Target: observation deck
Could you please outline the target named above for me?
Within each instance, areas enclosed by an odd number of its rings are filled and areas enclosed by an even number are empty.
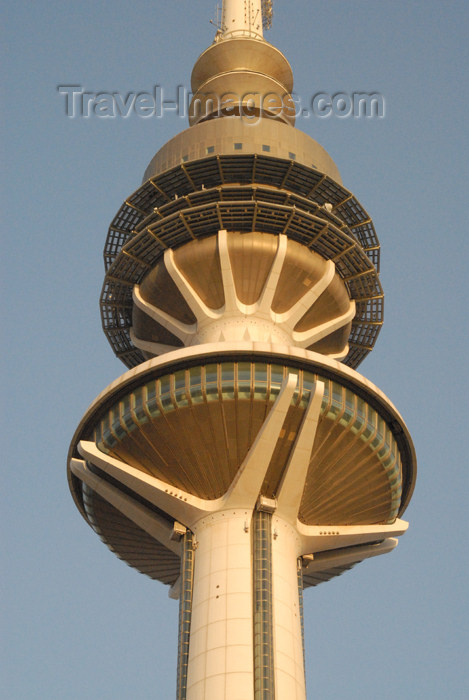
[[[179,491],[213,502],[228,491],[273,408],[286,376],[295,374],[297,382],[260,489],[260,497],[276,499],[284,470],[299,435],[311,393],[318,381],[325,384],[318,423],[297,515],[299,523],[317,528],[319,538],[313,559],[304,567],[304,587],[317,585],[350,568],[357,563],[396,544],[386,536],[386,523],[390,526],[403,514],[412,494],[415,481],[415,455],[408,431],[399,413],[383,393],[355,371],[317,353],[259,343],[221,343],[177,350],[141,364],[105,389],[86,412],[76,432],[69,452],[69,482],[77,507],[109,547],[130,565],[162,582],[173,586],[179,578],[181,549],[173,539],[174,519],[127,487],[120,486],[104,468],[103,460],[113,458],[137,470],[145,478],[158,479],[176,499]],[[364,543],[346,543],[346,552],[337,540],[346,527],[370,525],[375,534]]]
[[[355,197],[330,175],[341,178],[333,163],[321,147],[305,135],[290,144],[279,139],[278,132],[289,134],[300,133],[290,127],[266,120],[251,129],[248,125],[240,125],[240,120],[225,118],[193,127],[175,139],[155,157],[146,172],[147,178],[139,189],[126,200],[111,223],[104,253],[106,273],[101,299],[103,329],[117,356],[130,368],[147,359],[131,338],[134,285],[139,285],[168,249],[176,249],[188,243],[215,235],[222,229],[245,234],[257,231],[274,235],[284,235],[333,262],[357,308],[348,339],[349,351],[343,362],[355,369],[375,344],[383,319],[383,292],[379,279],[379,243],[371,218]],[[190,159],[192,142],[207,155],[203,158]],[[229,130],[231,144],[223,144],[222,135]],[[313,157],[326,170],[322,173],[314,166]],[[298,153],[284,150],[301,146]],[[277,132],[277,141],[268,139]],[[210,125],[219,131],[211,132]]]

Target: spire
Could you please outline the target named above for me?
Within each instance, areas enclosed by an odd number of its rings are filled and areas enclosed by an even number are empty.
[[[223,0],[221,33],[220,38],[226,39],[240,36],[263,39],[263,13],[262,11],[264,3],[260,0]]]
[[[190,109],[189,122],[191,126],[205,120],[223,116],[246,116],[254,120],[264,117],[292,125],[295,123],[295,107],[291,94],[293,87],[293,77],[290,65],[282,53],[263,38],[263,29],[271,27],[272,11],[272,0],[223,0],[222,19],[213,44],[197,59],[191,77],[193,97]]]

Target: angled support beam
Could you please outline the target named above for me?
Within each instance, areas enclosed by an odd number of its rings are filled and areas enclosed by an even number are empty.
[[[290,374],[284,380],[279,394],[273,406],[259,432],[224,499],[226,508],[254,508],[281,431],[299,378],[295,374]]]
[[[341,360],[345,358],[348,355],[350,348],[349,344],[347,343],[342,351],[341,351],[337,353],[333,353],[326,355],[332,359]]]
[[[318,553],[309,557],[307,555],[303,557],[304,568],[303,569],[304,574],[312,574],[337,567],[351,565],[372,557],[388,553],[394,550],[398,544],[397,538],[387,538],[380,543],[372,544],[358,545],[354,547],[345,548]]]
[[[225,300],[224,313],[228,313],[238,311],[238,301],[228,246],[228,234],[226,230],[220,230],[218,233],[218,246],[221,270],[224,292]]]
[[[169,314],[147,302],[141,295],[139,286],[135,285],[133,289],[133,300],[136,306],[154,320],[180,339],[184,344],[190,344],[190,340],[195,334],[197,330],[197,324],[185,324]]]
[[[283,479],[277,497],[277,513],[295,526],[297,520],[304,489],[312,451],[317,429],[324,392],[324,382],[316,382],[311,392],[306,412],[291,452],[289,460],[285,469]]]
[[[103,452],[91,441],[79,441],[78,448],[80,455],[112,478],[186,526],[192,529],[199,520],[208,514],[234,508],[244,508],[253,510],[258,499],[262,485],[286,417],[298,380],[297,374],[290,374],[283,382],[280,392],[246,457],[239,469],[230,487],[224,496],[214,500],[204,500],[164,482]],[[115,488],[115,495],[123,496],[119,490]],[[102,484],[108,485],[101,479]]]
[[[288,239],[286,235],[280,234],[278,237],[278,245],[275,257],[260,297],[258,301],[255,305],[257,310],[262,313],[267,314],[270,316],[272,304],[275,294],[287,251]]]
[[[343,314],[307,331],[300,332],[294,331],[292,333],[293,340],[298,347],[307,347],[314,343],[319,341],[330,334],[352,321],[356,313],[356,305],[354,300],[350,300],[350,304],[348,310]]]
[[[365,544],[367,545],[404,534],[408,528],[408,523],[397,518],[393,524],[347,525],[308,526],[297,520],[297,528],[301,541],[301,551],[302,555]]]
[[[125,486],[152,504],[167,513],[173,518],[188,527],[192,526],[194,522],[213,510],[217,510],[221,499],[206,501],[168,484],[100,451],[94,442],[80,441],[78,445],[78,450],[83,457]]]
[[[292,330],[298,322],[313,305],[333,280],[335,272],[335,265],[331,260],[327,260],[326,267],[323,276],[288,310],[280,314],[271,313],[273,320],[280,325],[286,325]]]
[[[220,316],[220,312],[209,308],[202,300],[195,290],[181,272],[175,263],[174,253],[172,249],[167,249],[164,254],[164,261],[167,271],[188,305],[195,316],[199,324],[205,320],[210,319],[216,319]]]
[[[179,346],[172,346],[145,340],[141,339],[136,336],[134,331],[132,327],[130,329],[130,338],[132,342],[136,347],[145,352],[155,355],[159,355],[179,349]]]
[[[179,543],[171,540],[172,527],[156,514],[151,511],[93,473],[88,469],[84,460],[72,459],[70,465],[72,473],[116,509],[152,537],[179,556],[182,548]]]

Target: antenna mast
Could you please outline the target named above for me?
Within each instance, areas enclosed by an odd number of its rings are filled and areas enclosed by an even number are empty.
[[[221,28],[221,38],[225,39],[237,36],[242,36],[263,39],[263,29],[269,29],[272,25],[272,0],[223,0]]]

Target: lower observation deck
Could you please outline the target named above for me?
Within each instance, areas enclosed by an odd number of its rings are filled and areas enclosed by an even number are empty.
[[[130,368],[145,360],[140,350],[133,345],[130,336],[132,321],[132,290],[154,266],[167,248],[176,248],[190,241],[213,235],[221,229],[243,233],[257,231],[286,236],[304,245],[334,263],[358,307],[349,339],[350,352],[343,362],[355,368],[373,347],[382,324],[383,314],[383,293],[379,278],[379,245],[371,219],[351,193],[329,177],[294,161],[258,155],[223,155],[185,163],[148,180],[125,202],[111,224],[104,254],[107,272],[101,297],[103,329],[117,356]]]
[[[124,375],[101,394],[86,413],[74,437],[68,460],[80,459],[79,442],[93,443],[101,455],[116,459],[166,484],[169,494],[180,489],[211,502],[227,492],[274,403],[287,374],[297,374],[298,382],[260,492],[266,499],[275,499],[314,385],[319,381],[325,383],[320,416],[297,521],[319,527],[319,534],[339,536],[341,527],[391,523],[404,512],[415,484],[415,459],[412,444],[403,420],[386,397],[359,374],[337,362],[311,352],[256,343],[221,344],[182,349],[145,363]],[[93,458],[87,464],[89,479],[86,485],[69,470],[70,485],[77,507],[115,554],[148,576],[173,585],[179,576],[179,548],[170,538],[174,520],[110,478]],[[333,552],[316,551],[312,573],[305,571],[304,586],[315,585],[343,571],[364,558],[362,550],[349,547],[347,564],[334,565]],[[116,506],[127,500],[137,502],[142,514],[160,521],[160,534],[152,536]]]

